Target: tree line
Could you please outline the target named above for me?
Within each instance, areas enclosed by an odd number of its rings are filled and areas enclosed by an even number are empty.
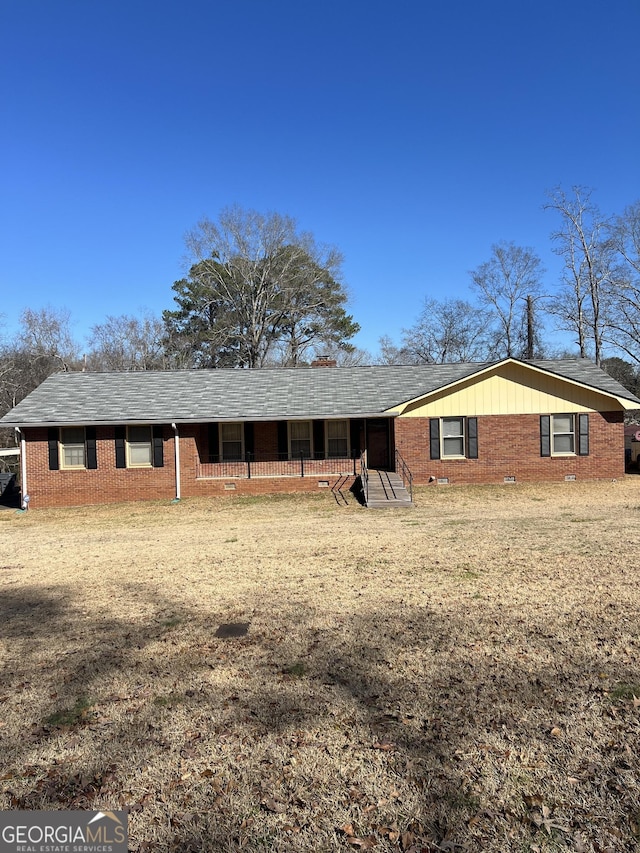
[[[319,245],[312,234],[300,231],[291,217],[233,207],[223,210],[216,221],[203,219],[186,237],[191,263],[187,276],[173,283],[174,307],[155,314],[110,316],[92,327],[85,348],[72,336],[70,314],[58,308],[26,309],[20,319],[19,333],[10,340],[0,337],[0,414],[7,411],[54,371],[67,370],[103,371],[234,367],[301,366],[318,354],[329,354],[342,363],[436,363],[492,360],[507,356],[529,359],[568,355],[593,358],[633,392],[640,392],[640,201],[611,217],[600,212],[590,188],[574,187],[568,192],[559,187],[549,192],[545,206],[553,215],[552,248],[562,261],[562,274],[552,288],[545,284],[545,271],[536,250],[505,241],[492,245],[488,259],[469,273],[470,299],[426,297],[420,314],[398,341],[383,336],[376,355],[355,348],[351,341],[360,328],[348,311],[348,291],[342,276],[342,256],[335,247]],[[551,328],[569,333],[576,345],[572,352],[559,352],[550,347],[545,337]]]

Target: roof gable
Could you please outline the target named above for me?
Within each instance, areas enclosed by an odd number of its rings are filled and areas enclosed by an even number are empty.
[[[447,386],[405,403],[395,411],[403,417],[432,417],[453,416],[463,414],[471,416],[599,411],[621,408],[621,402],[617,397],[613,398],[610,390],[605,391],[545,369],[536,365],[512,359],[486,366],[473,375],[458,380]]]

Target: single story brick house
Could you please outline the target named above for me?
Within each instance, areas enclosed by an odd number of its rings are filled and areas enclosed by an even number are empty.
[[[510,358],[491,363],[405,366],[336,367],[328,360],[316,362],[319,368],[101,373],[59,373],[51,376],[0,420],[0,427],[15,427],[21,449],[21,484],[33,508],[213,495],[227,491],[247,494],[304,491],[353,482],[363,463],[376,470],[410,469],[414,484],[475,484],[618,478],[624,474],[624,411],[640,408],[640,400],[588,360],[521,361]]]

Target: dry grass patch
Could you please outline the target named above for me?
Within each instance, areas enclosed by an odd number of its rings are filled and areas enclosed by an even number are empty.
[[[633,851],[640,841],[640,668],[640,594],[637,575],[640,510],[640,477],[614,483],[422,489],[415,510],[377,511],[337,506],[329,494],[302,497],[236,498],[0,514],[0,692],[1,808],[128,808],[131,847],[134,851],[321,851],[371,849],[382,851]]]

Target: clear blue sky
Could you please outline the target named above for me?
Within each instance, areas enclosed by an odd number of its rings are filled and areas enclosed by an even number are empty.
[[[25,307],[61,306],[71,311],[77,338],[110,315],[173,308],[171,284],[184,274],[184,234],[204,215],[214,218],[229,204],[289,214],[320,241],[337,245],[345,253],[345,280],[352,294],[351,310],[363,329],[355,343],[374,352],[381,334],[399,338],[401,329],[414,321],[425,297],[468,296],[468,271],[488,259],[491,244],[505,239],[536,248],[550,270],[549,286],[558,268],[548,242],[554,216],[542,210],[546,191],[556,185],[591,185],[603,210],[616,213],[640,197],[640,4],[635,0],[520,0],[379,2],[375,0],[224,0],[0,0],[1,171],[0,194],[0,310],[10,331]]]

